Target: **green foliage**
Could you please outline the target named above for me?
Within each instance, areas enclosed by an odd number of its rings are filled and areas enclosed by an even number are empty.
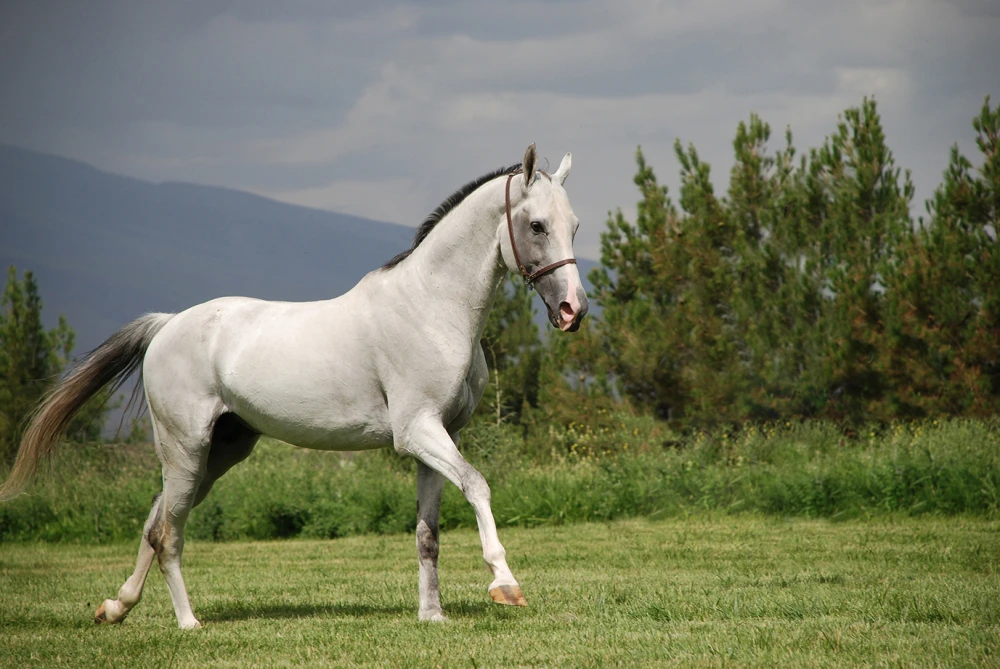
[[[64,320],[60,318],[59,327],[48,332],[41,323],[42,305],[35,278],[29,270],[25,272],[22,279],[18,279],[16,269],[11,265],[0,301],[0,461],[9,463],[13,460],[27,416],[61,368],[72,347],[73,333]]]
[[[639,149],[636,158],[638,170],[634,180],[643,197],[638,206],[636,224],[628,223],[620,210],[609,219],[607,231],[601,234],[602,263],[589,277],[593,286],[591,298],[602,307],[599,321],[585,323],[570,363],[580,374],[582,388],[588,378],[592,378],[597,389],[609,392],[616,386],[627,399],[663,418],[670,418],[683,413],[689,387],[682,373],[689,354],[683,345],[687,332],[680,326],[684,321],[681,302],[687,282],[688,255],[679,240],[683,238],[675,208]]]
[[[0,463],[9,463],[13,461],[28,416],[51,383],[55,381],[69,361],[74,341],[74,333],[64,318],[60,317],[58,326],[51,330],[45,330],[41,319],[42,303],[34,275],[30,270],[24,271],[22,279],[18,279],[15,267],[10,266],[0,302]],[[67,432],[69,438],[78,441],[99,440],[105,414],[110,409],[108,393],[100,393],[72,422]]]
[[[913,190],[907,174],[902,185],[885,141],[874,100],[866,100],[862,108],[848,110],[836,133],[813,157],[807,184],[810,191],[819,195],[814,213],[819,219],[820,261],[824,268],[824,289],[831,294],[823,303],[820,325],[826,340],[823,371],[829,392],[825,413],[833,417],[860,420],[884,416],[879,404],[883,399],[887,384],[874,363],[878,355],[878,344],[883,335],[883,310],[888,297],[882,288],[885,269],[897,259],[897,244],[909,231],[908,209]]]
[[[909,216],[913,190],[908,174],[896,166],[873,99],[847,111],[823,145],[797,160],[789,130],[785,148],[769,155],[770,127],[755,115],[738,126],[733,146],[735,158],[726,199],[716,196],[708,167],[692,146],[674,145],[681,171],[678,208],[638,150],[635,180],[641,195],[634,224],[617,211],[602,234],[601,265],[590,277],[603,315],[564,350],[562,374],[576,380],[577,402],[599,396],[624,399],[628,408],[649,412],[687,430],[755,421],[824,418],[848,424],[946,416],[988,417],[1000,410],[1000,246],[996,241],[1000,187],[1000,107],[991,109],[988,98],[973,124],[984,163],[978,170],[954,148],[944,182],[929,205],[930,220],[916,225]]]
[[[927,206],[930,218],[906,238],[896,261],[887,274],[887,292],[892,298],[886,320],[888,335],[885,342],[880,369],[890,381],[895,412],[900,415],[995,415],[1000,408],[1000,266],[1000,247],[996,238],[1000,213],[1000,106],[991,110],[988,97],[973,124],[985,163],[975,173],[971,162],[954,145],[944,180]]]
[[[538,406],[539,374],[541,363],[541,344],[537,325],[533,321],[532,295],[527,284],[511,275],[504,283],[498,293],[481,338],[481,343],[490,372],[489,382],[482,401],[477,410],[479,420],[489,420],[498,425],[503,422],[520,423],[525,413]]]
[[[543,440],[531,447],[515,425],[478,422],[463,434],[463,451],[491,484],[493,509],[498,526],[534,526],[635,517],[666,517],[695,512],[752,512],[793,516],[843,518],[888,513],[917,514],[973,514],[995,519],[1000,511],[1000,424],[961,420],[871,426],[848,433],[828,423],[782,423],[718,429],[679,436],[652,418],[607,412],[584,424],[551,425]],[[412,461],[383,450],[351,456],[301,449],[264,439],[252,457],[229,472],[191,516],[186,529],[192,538],[223,540],[299,537],[329,538],[362,534],[411,532],[415,524],[415,487]],[[31,493],[0,506],[0,541],[115,541],[136,538],[160,484],[150,446],[89,446],[62,450],[51,474],[43,474]],[[442,528],[477,527],[473,510],[455,487],[447,485],[441,509]]]
[[[0,505],[0,542],[16,538],[50,541],[120,541],[137,537],[149,512],[152,498],[161,488],[160,470],[151,446],[146,444],[139,448],[88,443],[60,449],[53,461],[39,471],[38,478],[29,493]]]

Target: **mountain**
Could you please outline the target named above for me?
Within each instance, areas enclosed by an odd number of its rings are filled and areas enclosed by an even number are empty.
[[[352,287],[361,277],[410,245],[414,228],[281,203],[237,190],[180,183],[153,183],[107,173],[80,162],[0,144],[0,269],[12,265],[35,272],[44,304],[43,316],[51,326],[62,313],[77,333],[76,353],[90,350],[131,319],[150,311],[176,312],[218,296],[239,295],[278,300],[302,301],[335,297]],[[581,261],[582,273],[594,263]]]

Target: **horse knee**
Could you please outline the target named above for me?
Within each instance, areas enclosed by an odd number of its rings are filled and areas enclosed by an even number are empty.
[[[491,501],[491,490],[485,478],[476,470],[470,466],[463,475],[461,488],[464,495],[470,502],[478,501],[488,503]]]
[[[416,531],[416,540],[418,553],[418,557],[422,560],[437,560],[439,552],[439,530],[437,525],[430,527],[424,520],[419,520]]]

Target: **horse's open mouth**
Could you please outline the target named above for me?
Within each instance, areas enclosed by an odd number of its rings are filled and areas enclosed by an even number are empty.
[[[579,329],[581,320],[580,314],[574,311],[564,303],[562,304],[559,312],[555,313],[547,307],[548,317],[552,326],[564,332],[575,332]]]

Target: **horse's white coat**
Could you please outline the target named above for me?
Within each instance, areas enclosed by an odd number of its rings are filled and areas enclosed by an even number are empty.
[[[356,450],[390,446],[419,460],[417,545],[420,570],[420,618],[443,620],[437,588],[437,521],[443,476],[460,488],[475,510],[485,559],[495,578],[490,587],[517,585],[498,538],[485,479],[458,453],[456,437],[482,397],[488,372],[479,342],[499,285],[508,270],[516,271],[505,217],[505,175],[483,184],[443,218],[412,254],[392,269],[371,272],[346,294],[331,300],[306,303],[282,303],[235,297],[217,299],[191,308],[171,318],[149,345],[143,365],[143,377],[164,477],[164,491],[145,527],[166,579],[180,627],[197,627],[180,571],[184,523],[192,506],[204,497],[218,473],[209,461],[209,445],[215,421],[225,412],[235,413],[254,430],[302,447],[332,450]],[[568,153],[553,176],[535,177],[533,144],[524,157],[525,175],[515,176],[510,195],[518,248],[525,263],[536,267],[573,256],[573,237],[579,224],[562,186],[572,164]],[[576,265],[564,265],[535,282],[553,324],[564,330],[575,326],[586,311],[586,298]],[[144,542],[135,572],[116,599],[104,602],[108,621],[121,621],[138,599],[153,555]],[[529,222],[544,223],[544,233],[533,232]]]

